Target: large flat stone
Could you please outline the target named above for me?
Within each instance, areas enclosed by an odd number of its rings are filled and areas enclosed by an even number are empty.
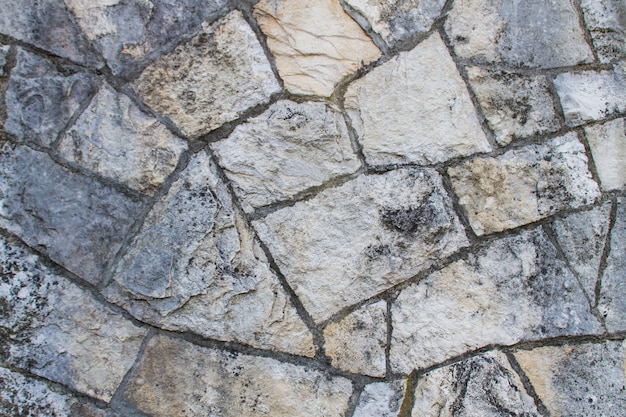
[[[290,417],[294,416],[311,417],[325,416],[336,417],[345,415],[352,390],[352,382],[341,377],[328,376],[318,371],[264,357],[256,357],[195,346],[186,342],[159,336],[150,341],[145,354],[127,388],[125,396],[130,403],[154,417],[168,417],[176,415],[211,415],[229,417],[250,417],[259,416]]]
[[[622,188],[626,185],[626,119],[622,118],[600,124],[585,127],[585,134],[587,138],[596,169],[600,178],[600,182],[603,190],[618,190]]]
[[[618,60],[622,60],[626,58],[626,4],[621,0],[582,0],[581,5],[586,25],[592,38],[594,47],[598,55],[600,62],[605,63]]]
[[[472,227],[476,234],[481,235],[517,227],[549,216],[565,208],[576,207],[594,202],[600,195],[598,187],[591,177],[584,147],[578,140],[575,133],[569,133],[540,144],[512,150],[498,157],[475,158],[448,169],[453,188],[466,212]]]
[[[173,120],[185,135],[193,137],[217,128],[226,122],[234,120],[249,108],[269,101],[271,95],[280,90],[264,52],[254,33],[239,11],[235,11],[210,25],[206,21],[202,26],[202,30],[196,36],[150,64],[134,83],[134,88],[149,106]]]
[[[590,312],[590,306],[574,276],[557,256],[557,251],[538,228],[517,235],[497,240],[466,259],[457,261],[402,291],[392,306],[392,331],[390,354],[391,366],[394,371],[408,373],[413,369],[423,369],[457,356],[490,345],[511,345],[522,341],[567,335],[597,334],[602,331],[600,324]]]
[[[468,92],[449,53],[438,34],[434,34],[411,51],[401,53],[390,61],[378,67],[363,77],[351,83],[345,95],[345,106],[369,164],[378,165],[404,163],[432,164],[452,158],[491,150],[487,140],[481,128]]]
[[[262,0],[254,7],[254,14],[263,32],[266,36],[268,45],[275,58],[278,71],[285,84],[285,88],[295,94],[315,95],[327,97],[332,94],[336,84],[344,77],[355,72],[364,64],[377,60],[381,54],[379,50],[363,31],[343,10],[338,0]]]
[[[390,382],[372,383],[365,386],[359,398],[359,401],[354,412],[353,417],[394,417],[398,416],[402,406],[407,388],[406,380],[397,380]]]
[[[286,100],[277,102],[261,115],[251,119],[236,128],[228,138],[210,145],[231,182],[235,192],[242,202],[245,211],[251,212],[256,208],[293,197],[298,193],[312,187],[320,185],[334,177],[355,172],[361,166],[352,148],[343,116],[337,109],[323,103],[307,102],[301,104]]]

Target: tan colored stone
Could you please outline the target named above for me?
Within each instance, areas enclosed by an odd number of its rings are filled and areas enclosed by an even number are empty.
[[[585,127],[585,133],[587,137],[596,169],[600,178],[601,185],[603,190],[618,190],[622,188],[626,185],[626,119],[622,118],[600,124]]]

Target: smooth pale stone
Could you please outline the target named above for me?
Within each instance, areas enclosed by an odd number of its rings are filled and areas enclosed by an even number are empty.
[[[504,146],[517,139],[543,134],[558,130],[560,127],[546,76],[523,75],[506,71],[492,71],[476,67],[469,67],[467,70],[470,84],[475,93],[490,128],[494,131],[498,144]]]
[[[539,228],[497,240],[475,254],[455,262],[423,280],[404,289],[392,306],[392,332],[390,354],[391,365],[394,372],[408,373],[415,369],[423,369],[489,345],[509,345],[528,340],[540,340],[556,336],[598,334],[602,332],[600,324],[590,312],[590,306],[575,277],[558,257],[556,250]]]
[[[503,0],[456,0],[446,20],[445,28],[455,52],[459,57],[482,63],[499,63],[516,66],[549,68],[574,65],[593,61],[594,57],[579,24],[579,16],[570,0],[527,0],[523,2],[514,2]]]
[[[0,329],[6,329],[0,342],[0,360],[24,368],[35,374],[61,383],[81,392],[105,401],[110,400],[127,372],[134,362],[147,330],[136,326],[121,315],[104,306],[89,293],[66,279],[55,274],[42,264],[37,256],[1,238],[0,241]]]
[[[526,391],[519,377],[511,367],[505,355],[497,351],[491,351],[429,372],[419,378],[415,391],[414,405],[412,411],[411,417],[441,417],[464,416],[498,417],[506,415],[511,416],[541,417],[533,400]]]
[[[611,71],[585,71],[574,73],[564,73],[557,76],[554,82],[566,119],[566,123],[570,126],[576,126],[589,121],[601,120],[613,114],[626,111],[626,76],[621,70]]]
[[[362,66],[378,59],[381,55],[379,50],[358,25],[343,10],[338,0],[261,0],[254,8],[254,14],[262,31],[266,36],[269,49],[274,56],[279,75],[283,79],[286,89],[295,94],[312,95],[327,97],[332,94],[336,84],[346,76],[352,74]]]
[[[111,301],[120,305],[141,320],[166,329],[177,331],[188,331],[219,340],[240,342],[260,348],[284,351],[299,355],[314,356],[315,352],[311,334],[290,302],[253,235],[246,227],[244,220],[236,210],[226,187],[219,178],[215,166],[203,150],[192,159],[164,197],[155,204],[114,270],[113,283],[105,290],[105,296]]]
[[[193,137],[217,128],[226,122],[234,120],[251,107],[268,102],[271,95],[281,90],[274,76],[265,54],[254,33],[239,11],[234,11],[211,25],[204,23],[199,34],[149,65],[132,85],[148,105],[158,112],[168,117],[188,136]]]
[[[372,383],[365,386],[359,398],[359,401],[354,412],[353,417],[396,417],[401,409],[407,387],[406,379],[389,382]]]
[[[250,119],[246,123],[239,125],[227,139],[211,144],[211,148],[215,153],[242,204],[244,210],[250,214],[256,208],[294,197],[298,193],[312,187],[320,185],[334,177],[355,172],[361,166],[352,148],[343,116],[339,111],[330,105],[313,102],[300,103],[284,100],[276,103],[260,116]]]
[[[581,5],[585,21],[593,41],[594,47],[598,55],[600,62],[606,63],[617,60],[622,60],[626,58],[626,3],[622,0],[582,0]]]
[[[253,223],[260,237],[268,247],[285,277],[315,321],[322,322],[344,308],[373,296],[411,277],[468,244],[463,228],[453,211],[451,201],[443,188],[439,174],[435,170],[406,168],[382,174],[363,175],[338,187],[326,189],[311,199],[277,211]]]
[[[163,183],[167,176],[173,172],[180,156],[187,148],[186,143],[174,136],[166,127],[153,117],[143,112],[126,96],[117,92],[105,83],[99,92],[71,129],[64,134],[59,145],[59,152],[63,158],[111,179],[122,183],[140,192],[150,194]]]
[[[515,356],[540,399],[553,417],[579,416],[619,416],[626,415],[626,397],[625,382],[626,358],[624,342],[614,341],[606,341],[606,343],[540,347],[532,350],[515,352]]]
[[[477,236],[513,228],[542,219],[566,208],[573,208],[593,203],[601,194],[588,169],[588,162],[584,147],[578,140],[575,133],[571,132],[543,143],[512,150],[498,157],[475,158],[448,169],[453,188],[466,212],[472,227]]]
[[[200,347],[184,341],[158,336],[149,342],[144,355],[128,385],[125,395],[128,401],[139,409],[155,417],[214,415],[226,417],[259,416],[286,417],[300,416],[305,417],[316,417],[321,416],[336,417],[345,416],[353,384],[345,378],[329,376],[319,371],[287,363],[283,363],[271,358],[250,356],[243,354]]]
[[[400,53],[397,57],[375,69],[363,77],[351,83],[345,95],[345,107],[356,131],[367,162],[373,165],[404,163],[433,164],[457,157],[491,150],[488,142],[481,128],[467,89],[458,72],[454,63],[440,37],[435,33],[411,51]]]
[[[600,124],[585,127],[585,134],[589,143],[594,163],[600,179],[602,189],[606,191],[611,190],[618,190],[622,188],[626,185],[626,119],[622,118]]]
[[[386,318],[387,306],[386,301],[380,301],[373,304],[367,305],[353,312],[338,322],[329,324],[324,330],[325,352],[332,360],[332,365],[350,372],[377,377],[383,377],[386,372],[385,348],[387,344],[387,322]]]

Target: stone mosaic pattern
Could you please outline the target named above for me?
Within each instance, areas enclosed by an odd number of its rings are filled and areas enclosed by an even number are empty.
[[[451,416],[621,416],[626,414],[626,86],[625,7],[623,0],[448,0],[136,0],[29,0],[0,2],[0,415],[37,417],[266,416],[384,417]]]

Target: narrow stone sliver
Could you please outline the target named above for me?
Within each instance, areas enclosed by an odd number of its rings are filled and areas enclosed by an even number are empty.
[[[620,416],[626,414],[626,100],[626,7],[622,1],[348,0],[23,1],[16,3],[0,2],[0,415],[37,417],[276,416],[412,417],[421,416]]]

